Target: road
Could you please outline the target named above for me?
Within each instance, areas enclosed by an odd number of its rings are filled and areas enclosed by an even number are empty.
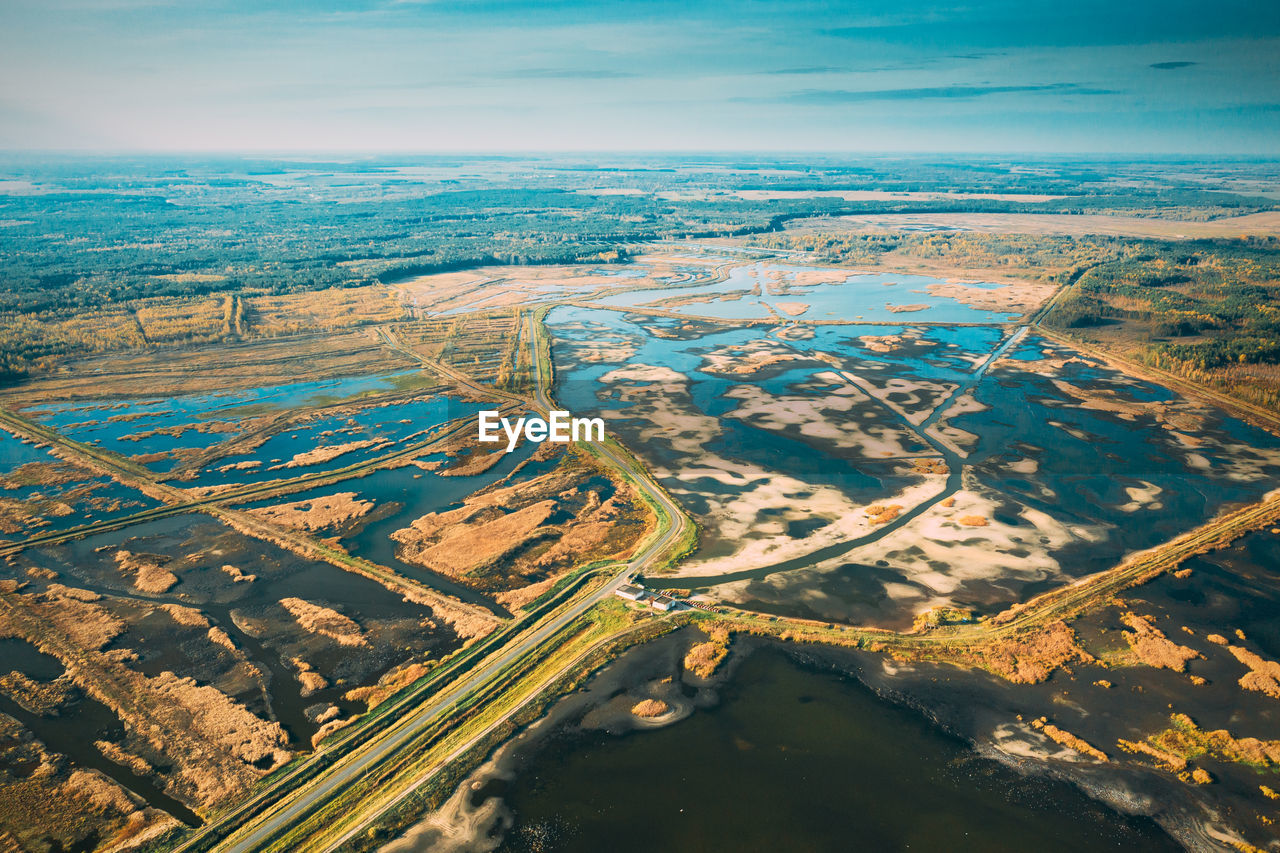
[[[654,541],[643,553],[624,566],[603,586],[579,600],[514,643],[396,724],[293,796],[280,808],[266,815],[245,835],[233,834],[224,844],[222,849],[244,853],[260,849],[272,836],[292,826],[331,795],[397,753],[443,714],[522,657],[549,639],[600,601],[610,595],[628,577],[674,541],[673,533],[678,529],[673,527]],[[388,802],[378,813],[394,804]]]
[[[262,849],[272,838],[305,819],[306,815],[351,783],[399,753],[452,708],[577,619],[656,559],[685,535],[689,520],[667,493],[612,446],[600,444],[591,448],[646,494],[668,516],[665,525],[660,518],[656,535],[641,551],[609,577],[607,582],[517,639],[481,665],[465,674],[461,679],[352,752],[274,808],[228,837],[219,848],[240,853]],[[476,384],[464,374],[403,347],[389,329],[378,329],[386,344],[479,394],[527,403],[522,398]],[[553,406],[537,355],[537,334],[530,336],[537,379],[534,406],[546,417]],[[403,794],[366,815],[361,825],[371,822],[414,788],[410,786]],[[509,713],[516,711],[540,692],[537,688]],[[557,679],[563,670],[548,675],[547,684]],[[485,735],[481,732],[467,742],[472,744]]]
[[[660,518],[652,536],[629,561],[610,570],[605,582],[580,595],[502,645],[439,692],[405,706],[402,716],[374,733],[354,732],[349,744],[365,738],[304,783],[293,784],[287,779],[256,795],[271,806],[230,831],[218,849],[249,852],[266,848],[354,783],[404,755],[467,700],[493,684],[631,578],[660,559],[687,534],[690,522],[684,512],[635,459],[617,444],[594,444],[588,449],[635,486],[654,506]],[[979,625],[949,626],[915,635],[852,630],[848,635],[860,635],[905,648],[928,646],[972,646],[1028,629],[1077,610],[1220,542],[1223,537],[1280,518],[1280,496],[1209,524],[1139,556],[1119,567],[1052,592]],[[530,333],[516,342],[530,347],[534,376],[532,399],[478,384],[461,371],[418,354],[402,344],[391,327],[376,328],[386,345],[484,398],[535,410],[547,418],[554,407],[549,378],[539,357],[539,321],[528,320]],[[387,791],[383,800],[357,805],[358,821],[342,837],[325,842],[328,850],[363,830],[451,761],[461,756],[599,646],[599,642],[546,675],[506,711],[502,718],[471,734],[430,770]],[[57,434],[2,411],[0,421],[38,440],[60,443],[111,470],[124,481],[143,481],[153,490],[161,492],[174,504],[153,512],[182,511],[250,496],[248,491],[192,501],[189,493],[148,479],[125,460],[90,446],[67,441]],[[987,367],[1025,335],[1027,325],[1002,342],[964,387],[980,380]],[[964,388],[956,390],[918,429],[923,434]],[[473,424],[470,420],[450,428],[434,442],[457,434]],[[195,833],[180,849],[208,840],[204,833]],[[227,828],[214,823],[208,830]]]
[[[0,425],[11,432],[37,442],[59,447],[85,464],[99,469],[118,481],[163,502],[163,506],[107,520],[40,534],[0,547],[0,557],[34,546],[65,541],[170,515],[186,513],[217,505],[237,504],[279,496],[345,479],[357,477],[398,460],[429,453],[473,426],[469,419],[443,425],[429,438],[399,447],[390,453],[355,464],[289,478],[239,486],[201,498],[193,498],[189,491],[160,482],[152,473],[111,452],[66,437],[55,431],[6,410],[0,410]]]
[[[349,555],[309,534],[232,508],[227,505],[272,497],[337,480],[360,476],[398,459],[411,458],[447,442],[473,426],[470,420],[441,426],[432,437],[402,447],[389,454],[354,465],[289,479],[242,486],[202,498],[193,498],[191,492],[157,481],[151,472],[114,453],[73,440],[6,410],[0,410],[0,424],[15,434],[55,446],[68,455],[161,502],[162,506],[114,519],[40,534],[0,546],[0,558],[37,545],[52,544],[170,516],[200,511],[231,523],[239,532],[289,547],[302,556],[323,560],[382,582],[392,589],[409,589],[426,600],[461,609],[481,619],[495,619],[493,605],[442,577],[435,580],[439,589],[359,557]]]

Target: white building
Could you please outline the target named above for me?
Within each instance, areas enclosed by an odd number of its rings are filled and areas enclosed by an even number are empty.
[[[642,586],[627,584],[620,587],[615,591],[615,595],[625,600],[638,601],[642,600],[647,596],[647,592]]]

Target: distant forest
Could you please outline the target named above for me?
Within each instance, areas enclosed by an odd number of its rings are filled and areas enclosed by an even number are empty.
[[[932,163],[912,160],[850,165],[818,159],[792,162],[737,158],[702,158],[696,163],[659,159],[602,167],[561,160],[528,161],[498,158],[428,158],[412,164],[371,159],[354,163],[127,159],[21,161],[0,159],[0,369],[19,376],[41,359],[103,349],[85,329],[52,341],[49,324],[76,324],[91,314],[162,298],[219,299],[200,303],[202,312],[241,311],[240,304],[218,298],[230,294],[286,294],[393,282],[410,276],[497,263],[527,264],[624,261],[631,246],[646,240],[770,233],[796,217],[898,212],[1175,213],[1194,219],[1273,210],[1276,202],[1263,197],[1203,190],[1203,181],[1165,179],[1162,165],[1046,161],[1038,164]],[[1213,310],[1201,310],[1201,297],[1150,280],[1145,261],[1121,251],[1082,278],[1057,315],[1065,325],[1083,325],[1119,309],[1096,288],[1164,288],[1156,297],[1139,296],[1177,330],[1214,328],[1247,315],[1248,295],[1215,291]],[[1247,316],[1258,342],[1222,352],[1221,358],[1268,358],[1269,315]],[[769,197],[774,192],[875,190],[877,198]],[[884,193],[1000,194],[1000,198],[892,198]],[[1178,249],[1151,249],[1174,263]],[[1194,267],[1197,282],[1215,266]],[[1261,247],[1248,246],[1240,257],[1253,258]],[[1217,350],[1205,345],[1203,358],[1219,358]],[[1170,348],[1170,357],[1201,357]],[[1251,163],[1232,166],[1247,176]]]

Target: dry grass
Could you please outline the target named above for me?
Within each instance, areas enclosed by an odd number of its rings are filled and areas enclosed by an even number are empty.
[[[305,531],[315,531],[345,524],[370,512],[375,507],[372,501],[357,499],[355,492],[342,492],[313,499],[248,510],[252,514],[267,520]]]
[[[318,447],[311,450],[296,454],[290,461],[280,466],[273,466],[270,470],[274,470],[278,467],[289,468],[309,466],[327,462],[349,453],[376,445],[379,441],[372,439],[364,439],[332,445]]]
[[[431,662],[411,662],[394,668],[383,675],[376,684],[352,689],[343,694],[348,701],[361,702],[372,708],[389,698],[398,691],[428,674],[432,668]]]
[[[901,504],[886,505],[875,504],[866,508],[865,512],[873,525],[882,525],[894,520],[899,516],[903,508]]]
[[[692,646],[687,653],[683,661],[685,669],[700,678],[710,678],[715,672],[727,655],[728,648],[725,644],[713,640]]]
[[[6,774],[0,805],[0,850],[125,849],[144,842],[179,825],[165,813],[144,807],[115,783],[96,770],[76,769],[63,757],[51,753],[13,718],[0,714],[0,762],[11,768],[24,768],[26,772]]]
[[[164,671],[153,678],[128,667],[134,656],[127,650],[101,651],[102,647],[124,629],[125,622],[110,612],[107,606],[137,610],[141,605],[52,584],[46,592],[32,595],[6,594],[0,602],[0,633],[24,638],[63,663],[69,679],[92,698],[112,709],[123,724],[131,752],[154,757],[153,764],[169,768],[161,780],[168,793],[204,809],[240,795],[257,779],[288,758],[287,739],[278,723],[261,719],[220,690]]]
[[[471,507],[465,507],[439,515],[433,514],[417,519],[410,528],[394,532],[391,537],[404,545],[404,558],[454,577],[463,575],[508,553],[524,543],[555,509],[555,501],[545,500],[500,516],[490,521],[475,523],[471,519],[476,513]],[[426,544],[427,538],[443,528],[446,532],[434,544]]]
[[[399,557],[482,588],[512,593],[509,606],[519,607],[541,594],[540,584],[558,578],[573,567],[593,560],[625,556],[653,523],[653,514],[644,509],[627,483],[612,481],[613,495],[601,501],[599,489],[583,487],[584,482],[599,471],[590,459],[573,452],[563,463],[545,474],[506,485],[498,483],[467,498],[463,506],[447,512],[427,514],[415,520],[411,526],[394,532],[391,537],[400,544]],[[573,517],[555,524],[546,523],[559,509]]]
[[[1204,731],[1186,714],[1172,714],[1168,728],[1149,736],[1142,742],[1119,741],[1120,746],[1129,751],[1140,752],[1154,757],[1168,769],[1178,772],[1184,770],[1189,762],[1203,756],[1264,770],[1280,766],[1280,740],[1262,740],[1250,737],[1236,738],[1225,730]]]
[[[115,561],[122,574],[132,575],[134,587],[143,593],[158,594],[166,592],[178,583],[177,576],[163,567],[161,562],[168,559],[155,555],[134,553],[124,549],[115,552]]]
[[[645,718],[654,718],[662,716],[670,711],[670,706],[662,700],[649,698],[640,701],[631,708],[631,713],[638,717]]]
[[[290,294],[246,298],[246,313],[251,334],[275,336],[342,329],[368,324],[393,322],[405,319],[406,313],[394,290],[386,286],[375,285],[366,287],[337,289]]]
[[[1201,657],[1199,653],[1191,649],[1172,642],[1146,619],[1130,612],[1122,615],[1121,620],[1134,630],[1123,632],[1126,641],[1139,660],[1146,665],[1158,668],[1165,668],[1178,672],[1183,672],[1189,660]]]
[[[368,646],[368,641],[360,627],[355,621],[332,609],[295,597],[288,597],[279,602],[294,618],[300,626],[306,631],[328,637],[343,646]]]
[[[370,331],[333,329],[326,333],[306,336],[114,353],[68,361],[63,370],[0,391],[7,406],[40,405],[59,400],[99,399],[105,396],[134,397],[158,397],[252,388],[407,369],[415,365],[406,357],[387,349]]]
[[[1016,638],[994,642],[987,646],[966,653],[960,656],[1014,683],[1032,684],[1044,681],[1053,670],[1071,661],[1092,662],[1093,658],[1078,645],[1073,631],[1061,620],[1033,632]]]
[[[1268,660],[1242,647],[1231,645],[1229,650],[1235,658],[1251,670],[1239,679],[1240,686],[1246,689],[1263,693],[1274,698],[1280,699],[1280,663]]]
[[[1102,762],[1108,761],[1107,755],[1081,738],[1042,719],[1033,722],[1032,725],[1053,741],[1076,752]]]

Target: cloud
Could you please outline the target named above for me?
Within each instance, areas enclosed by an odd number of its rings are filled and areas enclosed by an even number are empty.
[[[755,73],[766,75],[800,75],[848,72],[850,69],[843,67],[817,65],[815,66],[804,66],[760,71]]]
[[[1149,67],[1162,70],[1171,70],[1185,68],[1199,64],[1193,61],[1165,61],[1161,62],[1151,63]]]
[[[867,90],[808,89],[781,96],[778,100],[817,105],[829,105],[873,101],[886,101],[936,99],[952,100],[977,98],[1003,94],[1026,93],[1053,93],[1061,95],[1107,95],[1118,94],[1114,90],[1086,87],[1076,83],[1058,83],[1039,85],[1001,85],[969,86],[963,85]]]
[[[608,69],[531,68],[496,73],[492,76],[504,79],[573,79],[600,80],[633,78],[638,76],[632,73]]]

